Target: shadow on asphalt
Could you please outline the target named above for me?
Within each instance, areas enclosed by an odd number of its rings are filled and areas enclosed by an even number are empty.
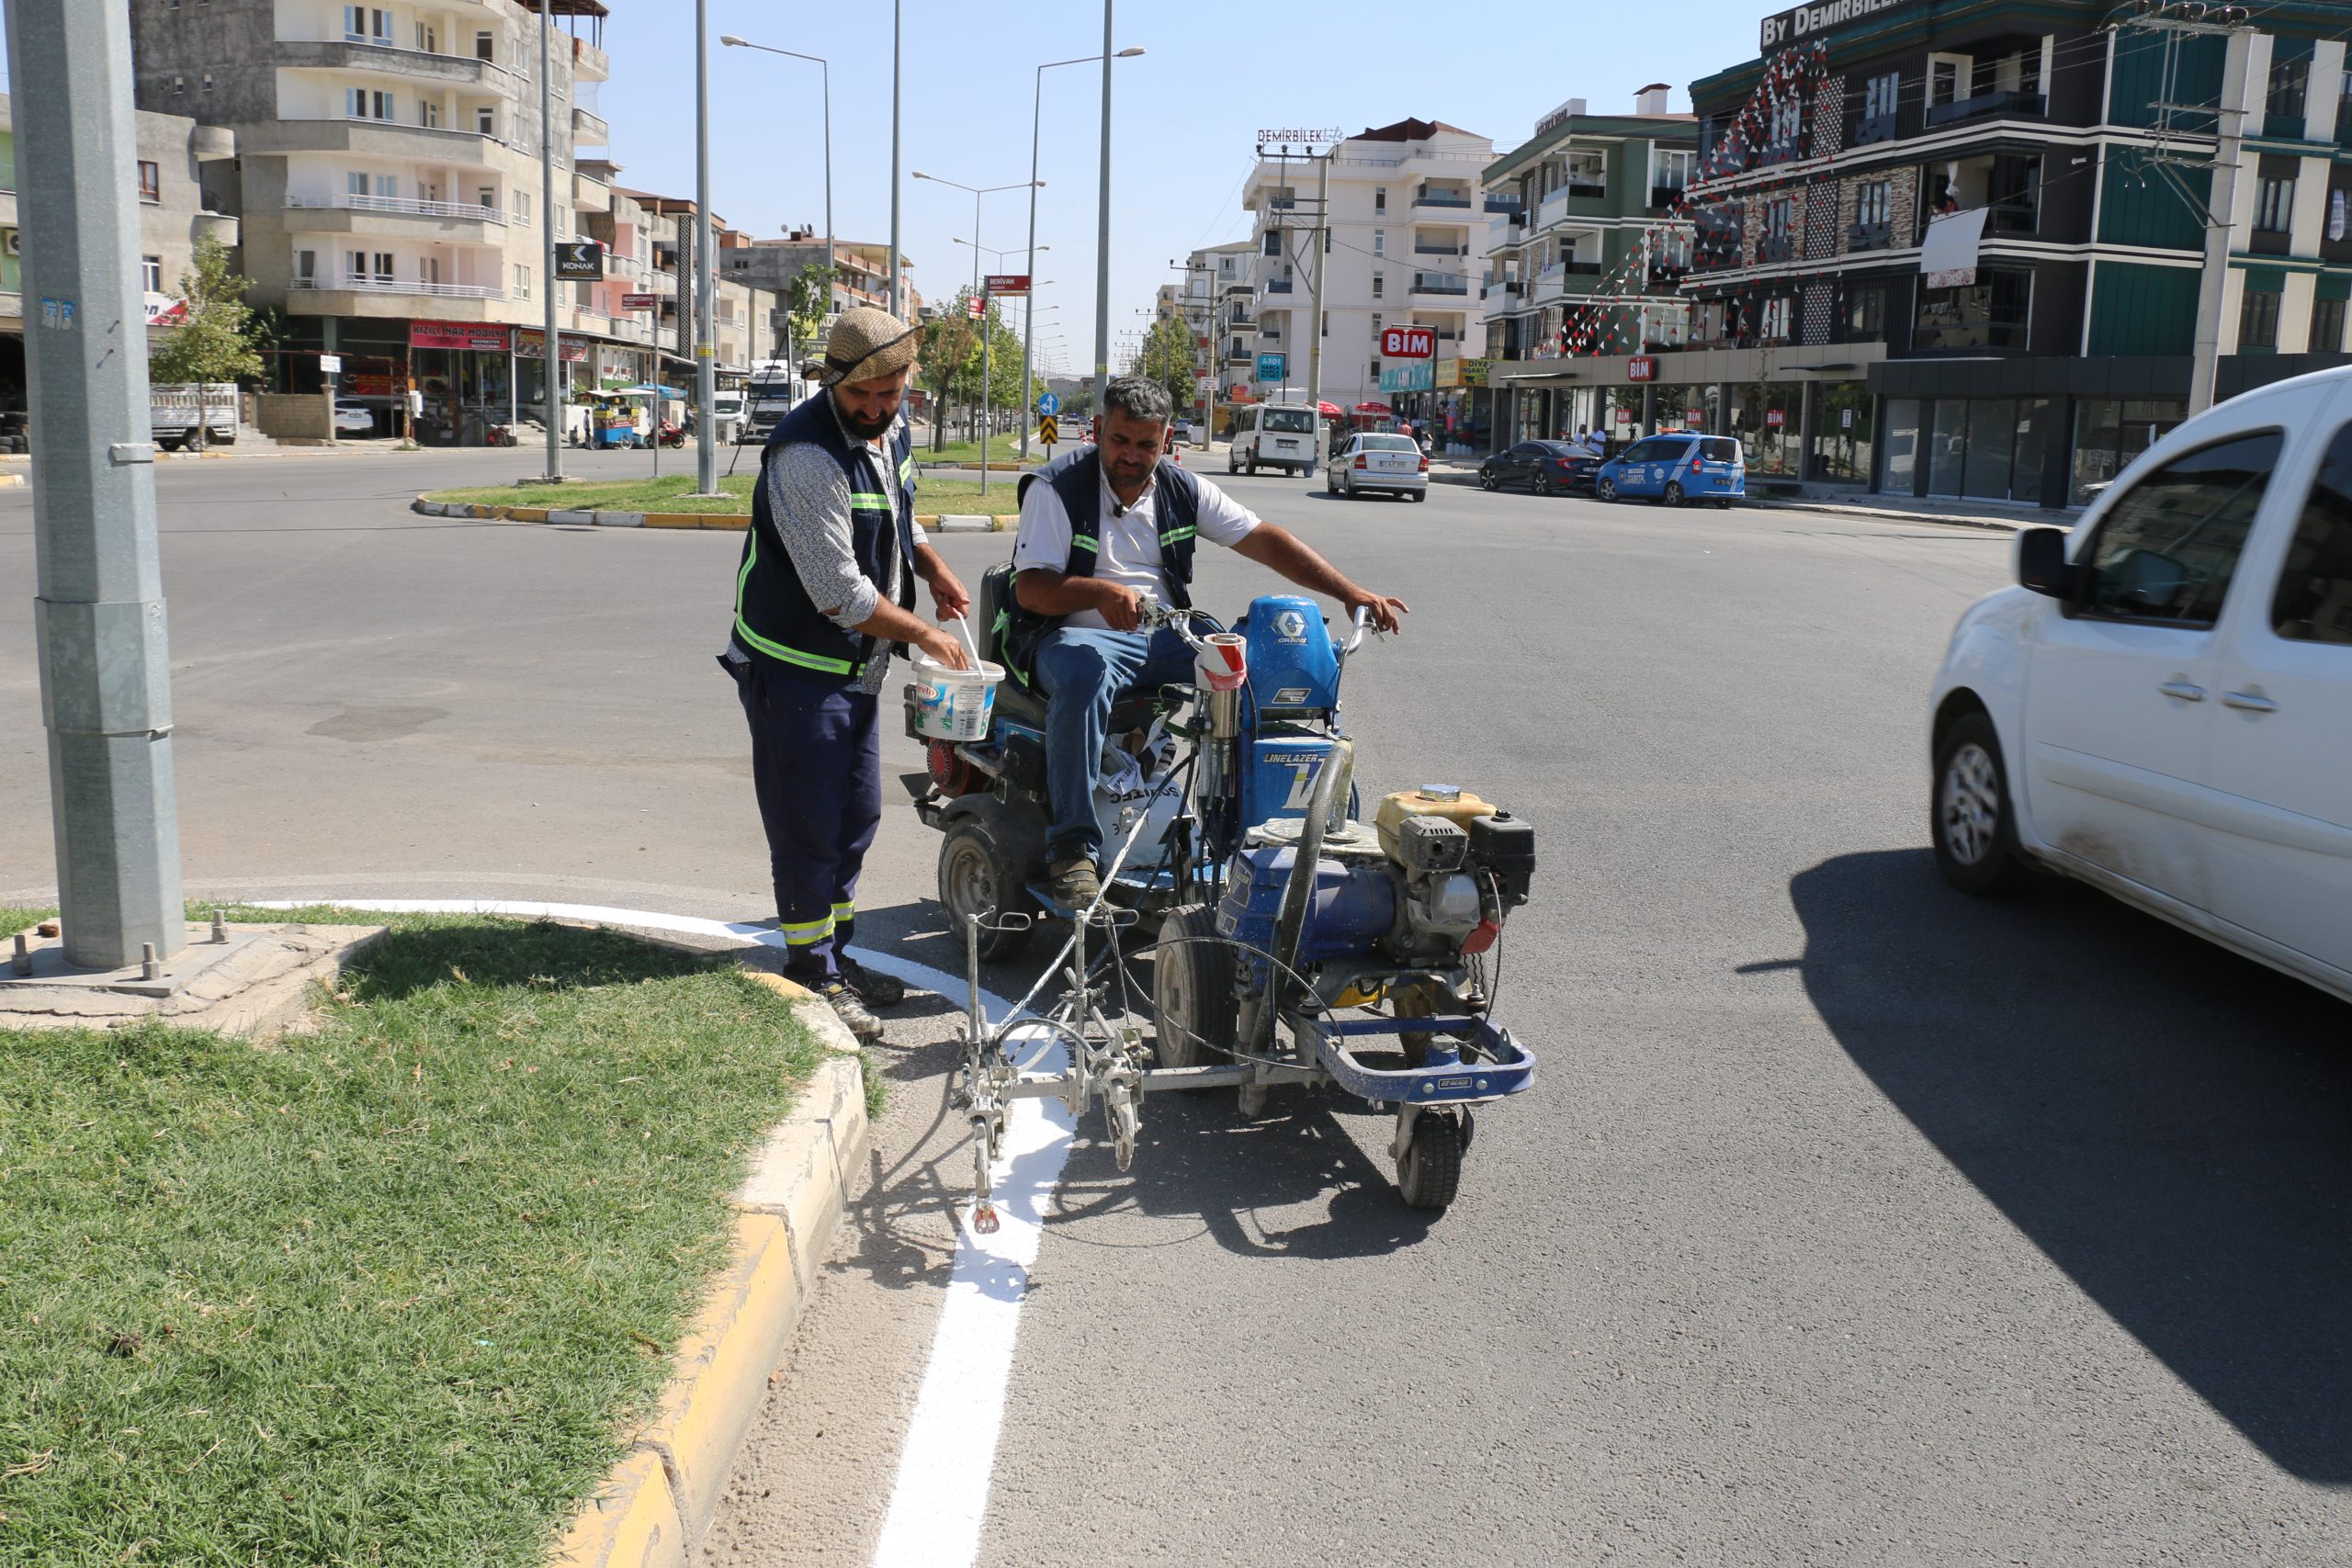
[[[1808,936],[1801,974],[1814,1004],[1852,1059],[1963,1175],[2093,1300],[2275,1462],[2306,1482],[2352,1483],[2352,1339],[2344,1327],[2352,1272],[2352,1008],[2071,882],[2053,881],[2015,903],[1980,903],[1948,890],[1922,849],[1838,857],[1797,876],[1791,893]]]

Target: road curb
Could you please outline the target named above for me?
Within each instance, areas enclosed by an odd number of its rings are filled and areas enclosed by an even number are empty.
[[[650,1421],[630,1442],[629,1450],[572,1520],[549,1559],[550,1568],[684,1568],[698,1550],[742,1441],[763,1400],[866,1157],[869,1139],[862,1065],[854,1040],[826,1005],[809,991],[769,972],[751,970],[748,977],[786,997],[799,1021],[828,1051],[788,1118],[772,1130],[730,1202],[736,1213],[733,1259],[715,1280],[675,1352],[673,1372]]]
[[[739,532],[750,528],[749,514],[616,512],[435,502],[420,495],[413,499],[411,510],[420,515],[537,524]],[[923,527],[951,533],[1014,531],[1019,522],[1018,514],[918,513],[914,520]]]

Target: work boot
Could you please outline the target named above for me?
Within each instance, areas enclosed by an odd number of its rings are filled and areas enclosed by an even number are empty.
[[[1096,902],[1102,893],[1095,866],[1091,857],[1080,857],[1051,863],[1047,868],[1047,889],[1057,902],[1064,908],[1082,910]]]
[[[904,984],[895,977],[871,970],[846,955],[839,955],[836,962],[842,978],[860,999],[869,1008],[889,1008],[903,1003],[906,991]]]
[[[866,1007],[848,983],[839,978],[823,983],[818,988],[818,993],[827,1003],[839,1020],[859,1043],[873,1043],[882,1040],[885,1026]]]

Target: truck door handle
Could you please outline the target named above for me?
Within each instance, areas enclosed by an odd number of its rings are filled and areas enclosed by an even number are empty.
[[[2255,713],[2272,713],[2278,711],[2278,705],[2271,699],[2254,692],[2229,692],[2222,698],[2225,705],[2233,708]]]
[[[2176,680],[2159,683],[2158,690],[2165,695],[2193,702],[2205,700],[2206,693],[2204,689],[2186,681]]]

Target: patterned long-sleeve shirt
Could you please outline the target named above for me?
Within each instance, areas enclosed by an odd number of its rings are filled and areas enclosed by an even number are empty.
[[[851,513],[852,481],[840,464],[814,443],[786,446],[765,468],[763,481],[773,522],[811,603],[844,631],[854,631],[886,597],[894,599],[910,565],[893,547],[887,582],[877,584],[865,576],[853,553]],[[843,430],[860,473],[855,490],[895,496],[897,488],[888,467],[888,440],[863,443]],[[888,671],[889,644],[878,641],[854,690],[870,694],[881,692]],[[918,547],[927,541],[923,529],[914,524],[911,534]],[[826,409],[838,422],[838,412],[827,391]],[[729,640],[730,659],[741,659]]]

